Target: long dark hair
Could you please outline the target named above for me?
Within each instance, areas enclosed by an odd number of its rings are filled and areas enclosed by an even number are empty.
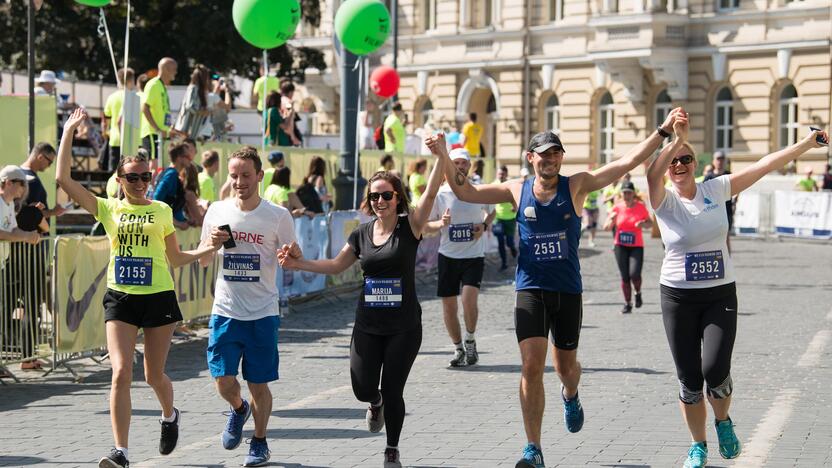
[[[200,100],[201,106],[203,109],[207,108],[207,95],[211,83],[209,70],[202,64],[197,64],[194,68],[191,75],[190,84],[196,86],[198,96]]]
[[[291,170],[285,166],[278,169],[273,173],[271,184],[277,185],[281,187],[290,188]]]
[[[310,161],[309,170],[307,177],[309,179],[315,176],[319,176],[324,177],[326,170],[326,165],[325,161],[322,157],[318,156],[314,156]]]
[[[382,180],[386,181],[392,185],[398,197],[396,210],[397,214],[409,212],[410,201],[406,191],[400,178],[391,172],[387,171],[378,171],[368,180],[366,194],[361,205],[361,210],[369,216],[374,216],[375,214],[369,201],[369,196],[372,183],[378,180]]]

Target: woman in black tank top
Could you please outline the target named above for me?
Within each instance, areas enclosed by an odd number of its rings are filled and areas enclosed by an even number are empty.
[[[436,159],[426,190],[412,210],[401,180],[391,172],[381,171],[371,176],[362,209],[375,219],[356,228],[350,235],[347,243],[334,259],[310,261],[294,255],[298,250],[296,246],[284,246],[278,257],[282,267],[332,275],[341,273],[359,259],[364,280],[358,301],[350,351],[351,384],[357,400],[370,403],[366,417],[370,432],[378,432],[387,424],[387,447],[384,454],[385,466],[400,466],[398,445],[405,413],[405,404],[402,396],[408,375],[418,353],[422,341],[421,310],[415,290],[415,266],[417,249],[443,177],[442,159]],[[445,145],[444,135],[426,139],[427,146]]]

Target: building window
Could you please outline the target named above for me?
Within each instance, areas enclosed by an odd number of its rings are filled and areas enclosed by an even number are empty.
[[[430,99],[426,99],[420,109],[417,111],[419,116],[419,120],[417,123],[418,126],[424,126],[429,123],[432,123],[432,114],[433,108],[432,103]]]
[[[600,164],[605,164],[613,160],[614,148],[614,134],[615,130],[614,123],[614,106],[612,97],[608,91],[601,99],[598,110],[600,115],[599,126],[599,155],[598,159]]]
[[[549,22],[562,20],[563,16],[564,0],[543,0],[546,4],[546,15]]]
[[[547,100],[544,109],[545,129],[559,135],[560,133],[560,125],[559,102],[555,95],[551,95]]]
[[[719,10],[725,10],[738,9],[739,7],[740,0],[717,0],[717,5]]]
[[[662,90],[657,97],[656,101],[654,114],[655,118],[655,125],[661,125],[667,117],[672,109],[672,101],[666,90]],[[667,144],[671,142],[671,136],[662,141],[659,149],[663,148]]]
[[[471,28],[485,28],[491,26],[493,22],[493,16],[494,10],[493,5],[495,0],[471,0]]]
[[[783,90],[780,96],[779,105],[779,143],[781,148],[795,144],[798,140],[798,97],[797,92],[794,86],[788,85]]]
[[[731,150],[733,145],[733,97],[729,88],[725,87],[718,92],[715,105],[715,133],[714,151],[721,151],[726,152]]]
[[[422,0],[421,4],[422,6],[422,19],[424,27],[424,31],[436,29],[436,0]]]

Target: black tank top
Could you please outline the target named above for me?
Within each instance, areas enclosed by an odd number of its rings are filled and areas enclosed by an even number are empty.
[[[359,226],[350,234],[348,241],[360,263],[363,273],[364,281],[356,312],[355,328],[364,332],[383,335],[391,335],[418,329],[421,325],[421,308],[418,302],[415,286],[415,267],[417,251],[420,240],[414,236],[407,216],[400,216],[393,232],[384,244],[377,246],[373,244],[372,235],[375,219]]]

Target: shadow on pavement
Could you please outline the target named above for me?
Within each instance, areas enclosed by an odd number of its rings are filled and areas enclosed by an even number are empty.
[[[3,396],[0,400],[0,412],[9,411],[17,411],[26,406],[30,403],[48,399],[57,395],[66,395],[78,393],[86,393],[91,391],[105,388],[105,384],[84,384],[66,383],[68,384],[49,382],[51,383],[24,383],[4,386],[2,392]],[[2,458],[0,458],[0,465],[2,465]]]
[[[472,366],[448,368],[449,371],[472,372],[485,372],[492,373],[490,372],[501,373],[520,373],[521,369],[520,365],[507,364],[489,365],[481,365],[477,364]],[[554,368],[551,366],[546,366],[544,372],[554,372]]]
[[[43,458],[38,457],[24,456],[4,455],[0,455],[0,466],[18,466],[37,465],[46,462],[47,460]]]
[[[323,440],[330,439],[359,439],[382,436],[382,433],[371,433],[366,430],[344,429],[322,428],[294,428],[290,429],[269,429],[266,437],[273,438],[290,440],[303,439]]]
[[[648,375],[657,375],[668,374],[668,372],[645,368],[625,367],[627,368],[586,368],[586,367],[582,369],[584,373],[609,372],[615,372],[636,373]]]
[[[278,410],[272,412],[272,415],[282,418],[301,418],[324,419],[364,419],[366,414],[367,409],[349,408],[308,408],[306,409]]]

